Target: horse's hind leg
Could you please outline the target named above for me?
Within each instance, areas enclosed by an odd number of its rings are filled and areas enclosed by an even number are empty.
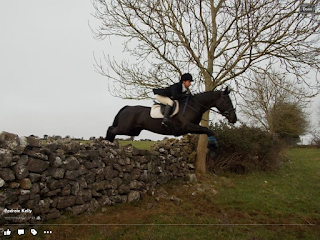
[[[116,135],[123,135],[134,136],[138,136],[143,129],[141,128],[135,128],[125,131],[118,131],[118,128],[116,127],[112,127],[112,126],[108,128],[107,134],[105,140],[112,142],[114,141]]]
[[[141,128],[136,127],[138,128],[133,128],[128,135],[131,136],[139,136],[141,132],[143,129]]]
[[[107,134],[105,140],[107,140],[111,142],[113,142],[115,138],[116,134],[112,133],[114,132],[114,128],[116,127],[112,127],[112,126],[108,128]]]

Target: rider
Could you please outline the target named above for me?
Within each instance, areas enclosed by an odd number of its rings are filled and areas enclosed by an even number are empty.
[[[156,94],[156,99],[161,103],[165,105],[166,105],[164,113],[164,118],[162,122],[162,125],[166,126],[167,128],[170,123],[170,113],[172,109],[174,103],[173,100],[182,100],[186,98],[190,93],[189,86],[190,88],[191,83],[193,80],[192,76],[190,73],[186,73],[181,76],[181,78],[179,82],[169,86],[169,87],[162,89],[153,89],[154,94]]]

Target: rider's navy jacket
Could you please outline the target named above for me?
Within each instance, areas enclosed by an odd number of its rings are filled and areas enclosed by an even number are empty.
[[[162,96],[166,96],[171,98],[174,100],[182,100],[186,98],[187,96],[185,92],[183,92],[182,82],[179,82],[162,89],[153,89],[154,94],[157,94]]]

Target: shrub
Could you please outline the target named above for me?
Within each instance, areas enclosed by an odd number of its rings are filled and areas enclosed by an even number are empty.
[[[240,127],[231,126],[225,123],[221,122],[210,127],[214,130],[217,139],[219,143],[219,147],[216,153],[217,157],[208,157],[207,164],[208,171],[218,172],[223,171],[238,173],[244,173],[249,171],[260,170],[264,171],[274,169],[280,166],[281,162],[280,155],[282,149],[284,145],[280,142],[272,138],[269,133],[258,128],[254,127],[249,127],[245,125],[241,125]]]

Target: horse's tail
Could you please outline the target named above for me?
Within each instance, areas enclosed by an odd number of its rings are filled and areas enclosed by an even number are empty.
[[[123,108],[119,110],[118,114],[116,116],[112,125],[112,127],[117,127],[118,126],[119,116],[122,111],[129,106],[124,106]]]

